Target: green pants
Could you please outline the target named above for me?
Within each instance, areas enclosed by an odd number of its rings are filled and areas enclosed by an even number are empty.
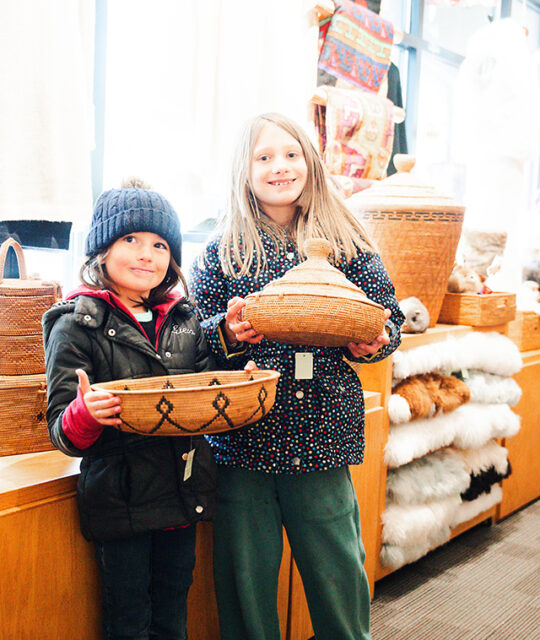
[[[277,608],[278,577],[283,548],[282,529],[284,525],[304,586],[316,640],[370,640],[369,625],[370,595],[368,581],[363,565],[365,554],[361,539],[358,504],[347,467],[328,471],[307,473],[299,475],[272,474],[220,466],[218,476],[218,505],[214,525],[214,573],[222,640],[280,640],[280,632]]]

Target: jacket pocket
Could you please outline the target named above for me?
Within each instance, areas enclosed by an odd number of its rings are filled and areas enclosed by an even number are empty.
[[[115,455],[94,459],[86,464],[84,469],[81,469],[81,475],[79,479],[79,498],[82,508],[89,513],[101,513],[106,510],[112,510],[123,509],[129,500],[130,484],[130,473],[123,455]]]

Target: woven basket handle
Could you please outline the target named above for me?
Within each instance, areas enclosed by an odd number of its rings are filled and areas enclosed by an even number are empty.
[[[23,279],[27,279],[26,265],[23,251],[19,243],[10,237],[1,244],[0,249],[0,283],[2,283],[4,276],[5,261],[6,261],[8,251],[10,247],[14,249],[18,265],[20,278]]]

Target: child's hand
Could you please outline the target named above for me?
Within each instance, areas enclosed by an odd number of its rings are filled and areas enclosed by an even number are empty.
[[[120,398],[109,392],[92,390],[89,381],[89,379],[85,371],[77,368],[76,372],[79,380],[79,384],[84,402],[92,418],[103,425],[116,425],[121,424],[121,420],[115,416],[120,412],[121,407]]]
[[[390,340],[384,328],[382,332],[371,344],[359,343],[354,343],[352,342],[347,345],[349,349],[354,357],[360,357],[375,354],[381,347],[381,346],[389,344]],[[385,322],[391,316],[391,312],[389,309],[385,309]]]
[[[250,322],[242,319],[242,310],[245,306],[245,300],[239,297],[235,297],[228,301],[228,309],[225,318],[224,327],[228,343],[233,344],[237,342],[244,341],[255,344],[261,341],[264,336],[256,333],[252,327]]]
[[[256,363],[252,360],[249,360],[244,367],[244,371],[249,373],[251,372],[260,370]]]

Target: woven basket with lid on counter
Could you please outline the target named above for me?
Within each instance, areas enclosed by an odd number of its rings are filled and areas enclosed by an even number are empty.
[[[249,321],[256,332],[262,334],[269,340],[291,344],[333,347],[346,346],[351,342],[371,343],[383,331],[385,319],[383,307],[367,298],[359,288],[347,279],[343,273],[331,265],[327,259],[331,250],[331,244],[325,239],[312,239],[305,242],[306,261],[288,271],[283,277],[268,284],[260,291],[248,295],[245,299],[244,318]]]
[[[464,219],[465,207],[452,198],[421,182],[411,172],[415,164],[415,157],[399,154],[393,159],[398,172],[347,199],[347,206],[362,223],[378,247],[384,264],[395,287],[397,300],[415,296],[425,305],[429,313],[431,328],[436,324],[453,266]]]

